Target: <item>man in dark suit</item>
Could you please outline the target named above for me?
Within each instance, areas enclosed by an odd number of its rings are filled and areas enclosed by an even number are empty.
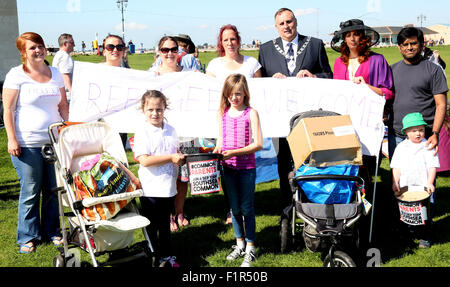
[[[332,73],[323,43],[320,39],[302,35],[297,33],[297,20],[293,12],[287,8],[280,8],[275,15],[275,26],[280,36],[276,39],[267,42],[261,45],[259,52],[259,62],[262,66],[261,70],[263,77],[273,77],[278,78],[295,77],[332,78]],[[292,195],[289,184],[288,178],[288,174],[292,169],[292,159],[288,143],[285,138],[279,138],[279,148],[277,156],[278,160],[278,171],[280,179],[280,188],[282,199],[282,208],[289,206],[292,200]]]

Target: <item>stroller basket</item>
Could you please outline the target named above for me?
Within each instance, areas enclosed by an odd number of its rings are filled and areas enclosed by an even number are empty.
[[[330,179],[337,180],[353,181],[357,183],[356,185],[354,199],[351,203],[345,204],[321,204],[309,202],[303,192],[300,194],[299,199],[295,203],[298,216],[304,221],[315,228],[320,234],[329,233],[339,233],[349,227],[358,220],[362,213],[363,207],[361,196],[361,192],[364,186],[364,180],[360,177],[356,176],[336,175],[311,175],[307,176],[298,176],[294,178],[292,182],[296,184],[300,181],[313,181]]]

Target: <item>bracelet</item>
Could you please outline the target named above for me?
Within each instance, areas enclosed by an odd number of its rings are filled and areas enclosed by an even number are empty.
[[[437,144],[439,144],[439,132],[433,131],[432,130],[432,135],[435,135],[437,140]]]

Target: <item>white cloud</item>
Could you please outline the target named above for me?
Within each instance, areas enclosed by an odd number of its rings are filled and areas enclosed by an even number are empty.
[[[269,30],[275,27],[274,26],[273,24],[271,25],[261,25],[257,27],[256,26],[256,30],[265,31]]]
[[[297,16],[302,16],[312,14],[314,14],[318,12],[318,9],[314,8],[308,8],[306,9],[298,9],[294,11],[294,15]]]
[[[134,30],[146,30],[149,28],[148,25],[144,24],[140,24],[133,22],[128,22],[130,23],[125,23],[125,30],[133,31]],[[122,24],[119,24],[115,26],[115,28],[116,30],[121,31],[122,29]]]

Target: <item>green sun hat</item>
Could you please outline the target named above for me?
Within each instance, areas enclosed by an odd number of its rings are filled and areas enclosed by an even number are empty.
[[[424,125],[425,126],[427,126],[427,124],[424,120],[421,114],[417,112],[413,113],[410,113],[405,116],[402,121],[403,126],[402,133],[405,134],[405,132],[404,132],[407,128]]]

